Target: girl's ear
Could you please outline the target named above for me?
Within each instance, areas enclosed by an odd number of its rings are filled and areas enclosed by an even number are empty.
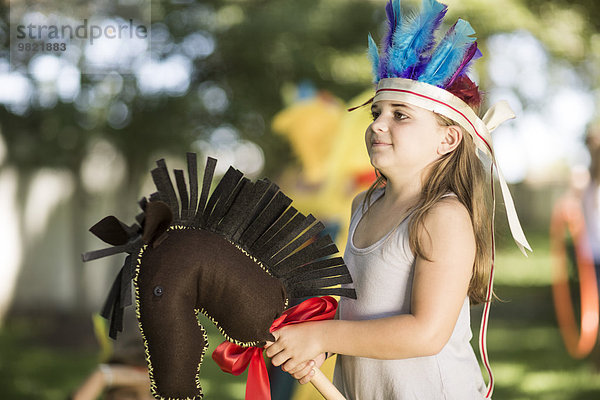
[[[462,129],[454,124],[450,126],[445,126],[443,135],[437,150],[439,156],[441,156],[451,152],[459,145],[463,137]]]

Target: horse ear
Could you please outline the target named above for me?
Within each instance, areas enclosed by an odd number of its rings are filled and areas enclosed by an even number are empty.
[[[157,241],[168,228],[172,221],[173,215],[168,205],[161,201],[151,201],[147,203],[145,210],[145,216],[142,239],[144,243],[150,245]]]
[[[105,242],[114,246],[125,245],[128,241],[129,237],[126,230],[124,228],[124,224],[119,221],[115,216],[107,216],[101,220],[88,230]]]

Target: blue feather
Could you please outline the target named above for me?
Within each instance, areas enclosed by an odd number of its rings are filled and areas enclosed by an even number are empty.
[[[396,26],[398,26],[402,24],[402,13],[401,9],[400,0],[391,0],[392,2],[393,11],[394,13]]]
[[[371,61],[373,74],[374,78],[374,82],[377,83],[380,79],[378,74],[379,68],[379,57],[378,50],[377,46],[370,33],[369,32],[368,39],[368,54]]]
[[[382,62],[379,63],[379,68],[377,74],[377,80],[388,75],[387,66],[387,61],[389,52],[392,46],[393,38],[396,28],[402,25],[402,14],[400,4],[400,0],[389,0],[385,7],[388,23],[388,30],[386,35],[382,41]]]
[[[386,6],[386,13],[388,21],[388,31],[386,36],[383,41],[384,51],[385,51],[392,46],[392,39],[396,29],[402,25],[402,16],[400,4],[400,0],[390,0]]]
[[[421,75],[417,80],[436,86],[443,87],[453,76],[463,61],[466,53],[469,50],[470,46],[476,39],[470,36],[476,33],[469,23],[459,18],[457,23],[450,29],[435,50],[427,66]]]
[[[442,20],[447,10],[446,6],[434,0],[423,0],[421,13],[410,21],[406,21],[401,25],[396,27],[392,40],[393,44],[388,56],[387,63],[387,68],[388,76],[409,77],[412,75],[412,68],[418,64],[421,55],[431,49],[435,40],[434,35]]]

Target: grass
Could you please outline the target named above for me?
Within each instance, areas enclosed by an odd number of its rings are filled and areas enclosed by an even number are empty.
[[[599,353],[582,360],[574,360],[566,352],[555,321],[551,288],[551,268],[547,237],[541,235],[532,238],[533,254],[525,259],[514,246],[500,248],[497,258],[496,289],[501,300],[492,306],[488,337],[488,352],[496,380],[494,398],[504,400],[578,400],[600,398],[600,381],[593,359],[600,359]],[[0,386],[2,399],[64,400],[95,366],[98,359],[98,349],[92,345],[71,344],[64,340],[59,344],[47,339],[47,331],[54,329],[48,325],[40,325],[36,318],[11,318],[0,331]],[[203,324],[208,329],[210,346],[202,368],[201,376],[206,399],[232,400],[244,398],[245,375],[235,377],[221,372],[209,356],[222,339],[210,322],[204,319]],[[474,338],[473,343],[476,348],[481,308],[475,307],[472,314]]]
[[[57,327],[50,323],[44,323],[46,329],[40,329],[39,322],[28,318],[13,318],[0,331],[0,398],[4,400],[65,400],[81,383],[97,365],[99,360],[99,349],[94,346],[85,345],[51,344],[54,339],[48,339],[56,334]],[[246,374],[235,376],[223,373],[210,357],[215,347],[223,341],[222,336],[210,321],[201,315],[202,325],[206,328],[209,339],[209,346],[201,370],[201,382],[206,399],[232,400],[244,398]]]
[[[97,352],[92,349],[82,349],[63,347],[54,347],[37,341],[38,330],[36,324],[25,320],[13,320],[0,331],[0,378],[1,398],[9,400],[26,400],[30,399],[59,400],[65,400],[71,389],[75,388],[82,380],[87,372],[92,370],[97,360]]]
[[[592,354],[583,360],[575,360],[568,355],[559,332],[554,312],[551,287],[552,281],[552,266],[547,235],[529,235],[533,251],[526,259],[514,245],[507,243],[499,249],[496,260],[496,292],[501,300],[492,305],[488,337],[488,350],[496,381],[494,398],[516,400],[559,400],[600,399],[600,380],[596,365],[600,365],[600,353],[597,347]],[[473,313],[473,333],[477,336],[481,312],[480,308],[474,308]]]

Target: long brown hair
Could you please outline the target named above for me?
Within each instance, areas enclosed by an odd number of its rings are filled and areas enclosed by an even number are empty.
[[[418,233],[420,229],[424,229],[424,219],[437,202],[446,194],[452,192],[469,212],[474,232],[476,247],[476,251],[472,274],[468,290],[468,295],[472,304],[478,304],[486,301],[487,287],[492,264],[491,197],[486,189],[486,173],[482,164],[478,158],[472,137],[464,129],[460,128],[463,132],[463,138],[455,150],[443,156],[432,164],[423,180],[421,193],[418,202],[412,209],[409,224],[409,241],[411,249],[415,254],[425,259],[430,260],[424,252]],[[373,192],[377,189],[385,186],[387,178],[377,170],[377,180],[369,187],[363,203],[363,208],[368,207]],[[459,126],[453,121],[440,115],[435,114],[441,126]]]

